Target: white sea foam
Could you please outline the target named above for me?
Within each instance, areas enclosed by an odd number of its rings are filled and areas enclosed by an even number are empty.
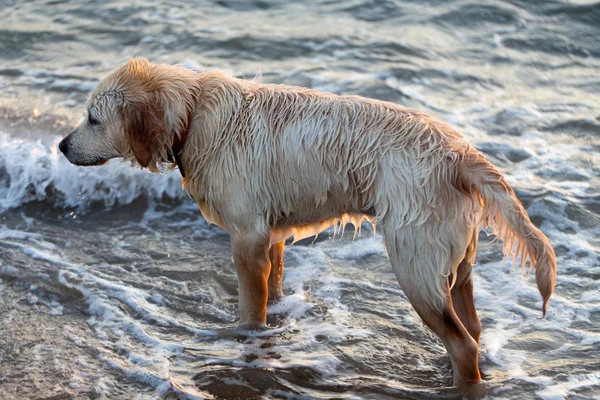
[[[158,199],[165,197],[174,198],[184,198],[185,194],[181,188],[181,178],[177,170],[162,174],[154,174],[132,167],[129,163],[113,160],[101,167],[77,167],[70,164],[58,150],[57,145],[61,138],[57,137],[34,141],[18,139],[0,131],[0,212],[17,207],[32,201],[49,201],[58,206],[83,207],[96,202],[109,206],[116,204],[127,204],[142,196]]]

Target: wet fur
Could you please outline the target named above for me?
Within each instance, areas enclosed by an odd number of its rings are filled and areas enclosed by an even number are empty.
[[[528,257],[534,267],[545,313],[557,274],[554,252],[546,237],[532,224],[517,198],[500,173],[454,129],[419,111],[357,96],[340,96],[302,88],[240,80],[219,72],[195,72],[179,67],[158,65],[142,60],[132,60],[102,81],[90,96],[90,108],[103,119],[104,137],[94,139],[84,125],[68,136],[65,154],[75,164],[84,165],[87,156],[102,154],[104,158],[123,157],[157,172],[168,159],[174,137],[181,135],[192,115],[187,141],[180,157],[187,175],[183,187],[195,199],[207,220],[229,230],[239,279],[241,322],[252,328],[265,323],[267,291],[276,291],[272,298],[280,296],[283,267],[283,241],[293,235],[295,240],[315,234],[334,225],[369,221],[381,227],[392,266],[405,293],[423,320],[438,334],[450,352],[457,384],[479,380],[476,351],[481,326],[473,305],[471,269],[479,230],[490,225],[505,242],[504,252],[509,255],[515,247],[524,267]]]

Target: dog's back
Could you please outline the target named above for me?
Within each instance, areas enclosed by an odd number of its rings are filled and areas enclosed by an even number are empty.
[[[353,96],[339,96],[307,89],[274,85],[263,85],[229,78],[238,84],[241,98],[233,101],[231,116],[218,140],[227,144],[203,168],[213,169],[215,180],[204,176],[202,181],[220,182],[224,179],[245,182],[252,187],[253,203],[259,203],[271,222],[289,225],[333,217],[342,213],[364,213],[383,220],[391,208],[395,209],[395,224],[421,223],[434,214],[439,218],[454,219],[472,215],[471,209],[462,209],[463,196],[455,187],[460,156],[469,148],[462,136],[449,127],[420,112],[389,103]],[[236,169],[227,168],[235,163]]]

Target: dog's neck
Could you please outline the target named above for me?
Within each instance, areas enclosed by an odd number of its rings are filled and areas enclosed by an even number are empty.
[[[192,92],[192,101],[187,113],[187,120],[183,128],[179,133],[174,135],[171,150],[172,157],[169,161],[175,161],[185,184],[186,174],[181,157],[185,145],[188,138],[200,94],[200,90],[198,88]],[[253,88],[245,88],[240,86],[241,101],[239,105],[238,115],[238,119],[245,114],[253,101],[255,97],[255,92]],[[205,87],[203,90],[204,95],[210,97],[212,93],[210,92],[216,89],[210,87],[211,83],[214,85],[210,80],[217,80],[210,76],[206,77],[206,74],[201,74],[201,81]],[[209,78],[208,82],[206,82],[205,78]]]

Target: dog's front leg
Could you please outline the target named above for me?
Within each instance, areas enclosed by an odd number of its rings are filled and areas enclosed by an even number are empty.
[[[266,317],[268,293],[268,279],[271,267],[271,263],[269,257],[269,238],[263,238],[256,234],[232,234],[232,246],[234,262],[237,270],[238,278],[238,287],[240,318],[240,325],[245,328],[250,329],[259,329],[264,327],[266,322]]]

